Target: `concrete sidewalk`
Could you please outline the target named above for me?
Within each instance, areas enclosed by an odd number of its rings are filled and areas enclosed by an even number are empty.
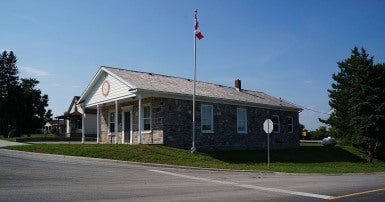
[[[0,140],[0,147],[11,146],[26,145],[28,145],[24,143],[12,142],[8,141]]]

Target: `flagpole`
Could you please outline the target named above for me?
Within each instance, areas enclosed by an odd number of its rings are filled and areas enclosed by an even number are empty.
[[[195,29],[194,32],[194,72],[193,89],[193,119],[192,128],[193,126],[192,142],[191,153],[194,153],[196,149],[195,146],[195,102],[196,84],[196,38]],[[195,22],[193,23],[196,23],[197,19],[197,10],[195,10],[194,13],[194,18]]]

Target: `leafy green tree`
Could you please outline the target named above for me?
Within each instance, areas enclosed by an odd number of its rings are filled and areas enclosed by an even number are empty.
[[[29,134],[34,133],[37,128],[41,128],[44,124],[46,119],[46,111],[45,109],[48,105],[48,95],[41,95],[41,91],[35,88],[39,82],[35,79],[21,79],[22,81],[20,85],[19,93],[17,102],[19,107],[17,109],[15,115],[19,117],[16,118],[16,124],[18,128],[22,133]]]
[[[329,118],[323,122],[331,125],[338,137],[343,137],[354,145],[361,146],[366,149],[368,162],[372,162],[374,155],[379,144],[384,144],[385,126],[385,83],[384,79],[385,73],[385,64],[374,64],[373,57],[370,57],[363,48],[360,50],[356,47],[352,50],[351,57],[337,64],[340,70],[337,74],[333,74],[334,83],[332,85],[332,89],[328,90],[330,99],[329,104],[333,110]]]
[[[0,131],[3,135],[7,134],[11,131],[16,131],[19,133],[31,134],[38,128],[42,127],[47,119],[51,118],[52,114],[50,110],[47,112],[45,108],[48,106],[48,95],[42,95],[41,91],[36,88],[39,81],[35,79],[26,79],[24,78],[20,80],[18,76],[18,70],[16,64],[17,59],[16,58],[12,51],[8,54],[5,50],[0,58],[0,87],[1,93],[0,120],[1,124]]]
[[[47,111],[44,116],[44,123],[52,121],[53,113],[52,115],[52,110],[51,109],[47,110]],[[48,98],[47,96],[47,100],[48,102]]]
[[[314,131],[310,131],[309,134],[309,136],[312,138],[310,139],[317,140],[323,140],[321,139],[325,138],[329,136],[329,132],[327,128],[324,126],[320,126],[319,128]]]

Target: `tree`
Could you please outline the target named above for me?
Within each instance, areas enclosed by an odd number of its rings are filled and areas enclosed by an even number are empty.
[[[310,131],[309,134],[309,136],[312,138],[310,139],[317,140],[323,140],[321,139],[325,138],[329,136],[329,132],[327,128],[324,126],[320,126],[319,128],[314,131]]]
[[[18,79],[19,79],[17,75],[18,73],[18,69],[16,65],[17,60],[16,57],[12,51],[11,50],[9,54],[5,51],[1,54],[0,61],[0,95],[1,101],[5,100],[8,96],[8,94],[12,88],[18,85]]]
[[[46,111],[45,107],[48,107],[48,95],[42,95],[41,91],[36,88],[39,82],[38,80],[29,78],[29,79],[22,78],[20,82],[18,75],[17,77],[18,72],[16,64],[17,59],[13,52],[8,53],[4,50],[0,60],[0,87],[1,93],[0,120],[1,124],[0,133],[7,134],[11,131],[17,131],[19,133],[31,134],[38,128],[42,127],[47,119],[51,118],[52,114],[50,110]]]
[[[10,97],[16,93],[19,84],[18,69],[16,65],[17,60],[16,57],[11,50],[9,54],[5,50],[0,57],[0,133],[4,134],[10,130],[10,118],[11,114],[9,112],[9,105],[11,104]]]
[[[358,145],[363,145],[367,152],[368,156],[368,161],[372,162],[375,153],[379,145],[384,143],[385,127],[384,125],[385,121],[385,85],[384,79],[385,65],[381,64],[374,65],[372,63],[366,68],[361,68],[357,75],[357,82],[353,85],[353,89],[351,93],[351,99],[354,104],[351,111],[352,115],[350,126],[354,128],[352,142]]]
[[[39,82],[35,79],[22,79],[20,86],[18,98],[17,102],[19,107],[17,109],[15,115],[17,115],[16,120],[16,124],[21,133],[30,134],[34,132],[37,128],[41,128],[45,123],[46,117],[46,111],[45,109],[48,105],[48,95],[41,95],[41,91],[35,88]]]
[[[337,74],[333,74],[333,78],[335,82],[328,91],[330,99],[329,104],[333,110],[328,120],[323,120],[324,123],[330,124],[333,129],[339,136],[344,138],[356,146],[361,146],[366,149],[368,162],[372,162],[376,149],[379,144],[384,144],[385,122],[385,64],[373,64],[373,57],[370,57],[363,48],[359,51],[356,47],[352,50],[351,57],[337,64],[340,70]]]

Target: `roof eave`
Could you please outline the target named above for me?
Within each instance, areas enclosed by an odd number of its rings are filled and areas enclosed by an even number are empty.
[[[202,96],[196,95],[196,100],[198,101],[205,102],[209,102],[225,104],[237,105],[241,106],[254,107],[268,109],[281,110],[299,112],[302,110],[301,108],[284,106],[270,105],[260,103],[248,102],[238,100],[234,100],[221,98]],[[170,92],[158,91],[146,89],[136,89],[138,94],[155,97],[157,96],[176,99],[191,100],[193,95],[180,93]]]

